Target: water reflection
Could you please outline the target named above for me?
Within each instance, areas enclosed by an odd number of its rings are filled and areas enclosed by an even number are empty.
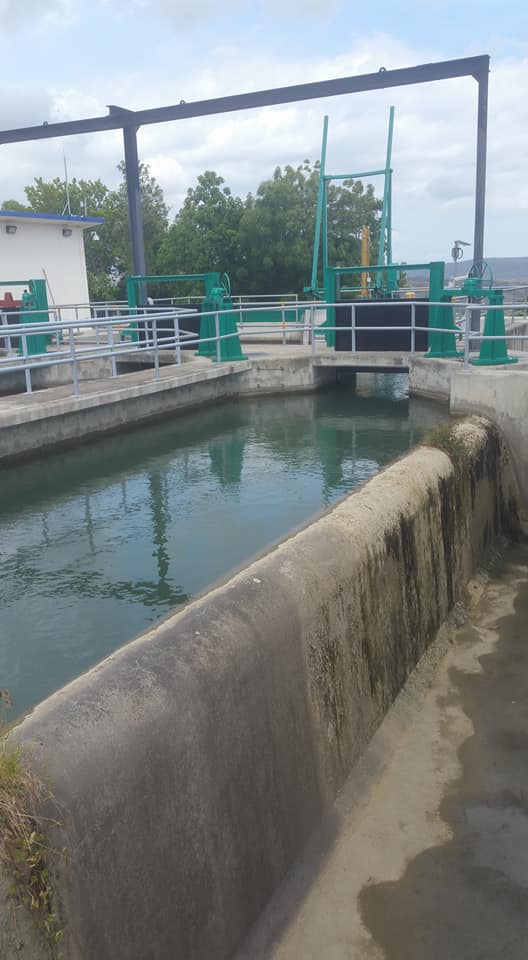
[[[1,471],[0,556],[0,685],[11,689],[18,711],[30,705],[147,627],[152,622],[363,481],[404,450],[422,433],[423,425],[443,415],[441,408],[408,402],[405,378],[384,376],[359,381],[357,394],[344,387],[309,395],[225,403],[154,426],[109,438],[14,469]]]

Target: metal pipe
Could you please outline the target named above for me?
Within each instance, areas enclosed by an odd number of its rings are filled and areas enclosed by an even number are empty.
[[[384,190],[382,211],[380,225],[380,232],[378,252],[378,263],[383,264],[390,262],[387,258],[386,229],[387,225],[389,201],[391,160],[395,108],[391,105],[389,113],[389,120],[387,140],[386,161],[384,175]],[[376,283],[378,287],[382,287],[382,275],[379,271],[376,276]]]
[[[159,349],[157,331],[157,323],[156,318],[157,317],[153,316],[152,321],[152,332],[154,352],[154,357],[155,379],[158,380],[160,379],[159,365]]]
[[[216,361],[220,362],[221,358],[220,339],[219,317],[219,313],[217,311],[215,314],[216,352]]]
[[[30,368],[26,366],[25,371],[26,393],[32,393],[32,388],[31,375]],[[28,357],[27,344],[27,336],[22,334],[22,343],[23,357],[26,361]]]
[[[70,327],[69,336],[69,340],[72,368],[72,374],[74,393],[75,397],[79,395],[79,389],[78,370],[75,352],[75,344],[73,328]]]
[[[114,326],[110,325],[109,330],[109,337],[111,356],[111,374],[113,378],[117,376],[117,371],[116,360],[114,352],[114,334],[113,327]]]
[[[181,363],[181,344],[180,333],[179,320],[177,315],[174,320],[174,327],[176,339],[176,361],[179,366]]]

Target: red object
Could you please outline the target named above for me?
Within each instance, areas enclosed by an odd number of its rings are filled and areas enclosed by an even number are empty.
[[[8,310],[20,307],[21,305],[21,300],[15,300],[10,292],[6,292],[3,299],[0,299],[0,309],[4,309]]]

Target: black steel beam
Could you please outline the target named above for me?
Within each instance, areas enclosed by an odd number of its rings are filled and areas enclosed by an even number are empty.
[[[489,56],[477,56],[393,70],[382,69],[375,73],[284,87],[188,103],[182,101],[177,105],[129,112],[122,115],[116,111],[107,116],[64,122],[0,131],[0,144],[12,143],[83,134],[218,114],[275,105],[347,94],[416,84],[467,76],[472,76],[478,81],[489,72]]]

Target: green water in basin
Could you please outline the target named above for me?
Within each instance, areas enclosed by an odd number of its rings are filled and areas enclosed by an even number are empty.
[[[10,690],[16,716],[245,561],[346,494],[415,443],[434,422],[447,416],[443,407],[408,400],[406,375],[370,375],[358,377],[357,392],[345,384],[313,394],[224,402],[159,423],[103,439],[0,471],[0,687]]]

